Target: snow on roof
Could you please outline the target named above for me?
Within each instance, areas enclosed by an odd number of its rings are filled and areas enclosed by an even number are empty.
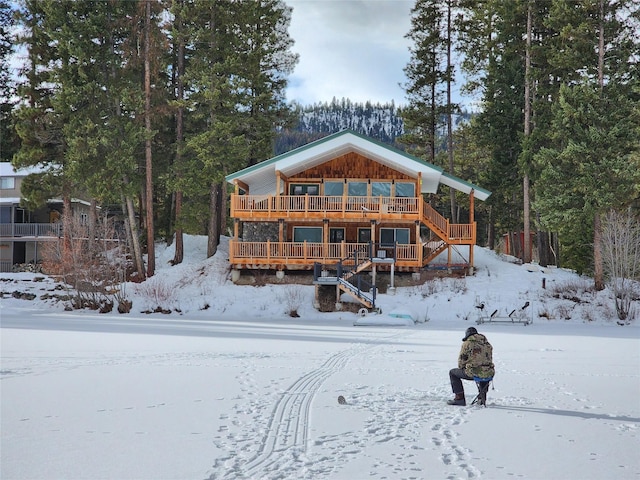
[[[436,193],[440,184],[445,184],[456,190],[469,194],[473,189],[476,199],[485,200],[490,196],[491,192],[444,172],[442,168],[382,143],[349,130],[345,130],[326,137],[229,175],[225,179],[230,183],[239,180],[249,185],[251,194],[274,194],[276,189],[276,170],[287,176],[293,176],[300,172],[324,163],[332,159],[350,152],[355,152],[414,178],[420,176],[422,180],[421,193]]]
[[[46,171],[46,168],[36,166],[34,167],[21,168],[16,171],[12,164],[9,162],[0,162],[0,176],[5,177],[24,177],[30,174],[35,173],[40,173]]]

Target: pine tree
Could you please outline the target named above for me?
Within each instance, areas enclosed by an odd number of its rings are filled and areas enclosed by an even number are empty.
[[[61,30],[60,16],[55,2],[45,0],[39,1],[27,0],[17,15],[25,33],[17,40],[26,46],[28,58],[24,73],[28,82],[18,88],[24,101],[16,112],[16,129],[21,141],[20,148],[13,157],[12,162],[15,167],[39,166],[43,171],[36,176],[30,176],[22,183],[21,190],[23,200],[29,208],[34,209],[44,204],[48,198],[58,196],[62,198],[64,211],[71,212],[71,198],[74,188],[73,180],[66,157],[67,145],[64,136],[64,128],[70,118],[70,110],[63,100],[65,93],[53,87],[59,82],[56,69],[66,68],[70,62],[69,56],[60,51],[60,45],[53,40],[52,32]],[[63,249],[65,260],[70,251],[70,228],[63,228]],[[70,222],[70,215],[64,215],[63,222]]]
[[[554,108],[554,132],[552,144],[535,157],[543,172],[537,190],[543,220],[559,230],[562,244],[567,244],[573,267],[583,272],[592,267],[596,289],[604,288],[600,218],[611,208],[619,208],[637,196],[639,180],[634,152],[638,150],[638,117],[634,105],[638,101],[637,90],[638,41],[637,37],[638,7],[631,11],[624,9],[624,4],[594,0],[576,5],[569,5],[565,2],[554,2],[549,21],[561,34],[552,45],[552,64],[565,74],[560,92],[560,100]],[[576,237],[576,231],[591,236],[592,242],[586,241],[585,237]],[[592,245],[591,256],[588,251],[588,244]],[[563,188],[563,193],[559,195],[558,188]],[[570,218],[566,211],[574,212]]]
[[[179,184],[183,176],[184,122],[185,114],[184,77],[185,73],[186,43],[187,37],[183,20],[185,4],[183,0],[175,0],[172,4],[171,12],[175,18],[171,29],[171,35],[173,42],[174,57],[175,109],[175,138],[176,144],[174,161],[172,167],[173,173],[177,180],[175,189],[175,205],[173,212],[175,217],[174,222],[169,225],[175,226],[175,252],[172,264],[180,264],[183,260],[184,254],[182,209],[183,201],[183,186]]]
[[[522,0],[510,2],[469,0],[462,3],[463,15],[459,23],[461,49],[466,55],[462,66],[471,77],[466,89],[471,91],[482,90],[482,111],[471,120],[476,143],[482,148],[491,151],[491,160],[482,175],[481,184],[493,192],[488,201],[492,217],[489,228],[488,243],[492,249],[495,244],[495,230],[512,232],[521,226],[522,198],[522,178],[518,163],[522,147],[521,138],[524,127],[523,107],[524,97],[526,9]]]
[[[0,0],[0,160],[4,162],[10,161],[13,155],[18,149],[18,138],[13,125],[12,111],[15,104],[15,83],[12,77],[10,57],[14,52],[13,46],[15,42],[14,35],[12,29],[15,23],[13,16],[14,10],[6,0]]]
[[[21,91],[28,104],[18,111],[22,121],[19,126],[23,143],[15,161],[40,164],[47,163],[56,171],[56,177],[64,180],[68,192],[75,185],[82,185],[83,190],[102,203],[118,203],[122,198],[128,212],[130,237],[137,272],[143,276],[142,253],[139,247],[133,197],[139,196],[138,159],[144,139],[142,126],[136,119],[142,99],[135,58],[130,53],[132,25],[129,21],[135,17],[135,4],[131,2],[77,2],[40,1],[26,3],[23,19],[28,35],[25,40],[31,60],[27,83]],[[59,126],[48,131],[55,134],[56,155],[51,141],[43,142],[42,128],[43,124]]]
[[[194,160],[185,170],[185,181],[190,180],[192,194],[201,199],[208,198],[208,256],[215,253],[226,217],[225,175],[270,157],[273,150],[276,127],[288,118],[283,97],[286,79],[298,58],[289,52],[292,43],[287,32],[291,11],[282,1],[266,0],[258,2],[236,2],[228,1],[195,3],[185,11],[190,41],[197,46],[197,55],[190,55],[185,74],[192,104],[188,130],[185,134],[185,147]]]
[[[440,2],[436,0],[417,0],[411,12],[411,28],[405,37],[413,41],[410,50],[411,58],[404,70],[407,78],[405,89],[409,104],[401,112],[405,125],[406,134],[401,140],[418,155],[424,154],[429,162],[436,163],[436,138],[442,115],[446,110],[444,106],[444,93],[443,86],[451,74],[446,65],[447,40],[444,34],[445,13]]]

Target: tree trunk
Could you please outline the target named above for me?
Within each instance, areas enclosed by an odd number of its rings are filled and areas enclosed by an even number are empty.
[[[91,199],[89,210],[88,223],[87,227],[88,239],[88,247],[89,251],[96,251],[95,247],[96,239],[96,230],[98,222],[97,207],[97,203],[95,199]],[[101,230],[106,231],[106,228]],[[103,242],[106,239],[102,238]]]
[[[531,47],[532,25],[532,10],[531,3],[529,0],[527,10],[527,25],[526,44],[525,67],[524,104],[524,129],[525,145],[527,145],[527,140],[531,133],[530,129],[531,121],[530,77],[531,63]],[[530,188],[528,170],[528,165],[524,165],[523,190],[523,200],[524,206],[523,217],[524,229],[523,248],[522,259],[523,263],[528,263],[531,261],[530,216]],[[530,152],[525,152],[526,159]],[[530,148],[530,145],[525,148]]]
[[[72,240],[73,218],[74,214],[72,208],[71,196],[65,180],[65,184],[63,187],[63,212],[62,216],[63,230],[63,265],[67,266],[72,265]]]
[[[211,184],[210,189],[210,202],[208,232],[207,257],[212,257],[217,251],[217,247],[219,243],[220,209],[220,184],[216,182]]]
[[[155,271],[155,253],[154,244],[155,240],[154,227],[153,200],[152,163],[151,136],[151,91],[150,68],[150,39],[151,17],[151,4],[150,0],[146,0],[145,9],[144,57],[145,120],[145,128],[147,136],[145,143],[145,163],[146,167],[145,171],[146,181],[145,192],[147,241],[147,252],[148,256],[147,265],[147,277],[153,276]]]
[[[487,244],[490,250],[495,250],[495,228],[493,216],[493,211],[492,207],[489,207],[488,220]]]
[[[176,159],[175,164],[177,168],[176,176],[181,177],[182,159],[183,125],[183,117],[184,109],[181,103],[184,95],[184,86],[183,82],[184,68],[184,40],[181,33],[178,38],[177,55],[177,71],[176,76],[177,90],[176,94],[179,104],[176,115]],[[181,226],[181,216],[183,196],[183,191],[180,188],[175,194],[175,225],[177,225],[175,232],[175,238],[176,240],[174,257],[172,263],[173,265],[180,264],[183,260],[184,255],[183,236],[183,230]],[[175,21],[176,28],[182,33],[182,20],[181,16],[177,15]]]
[[[220,201],[221,207],[219,211],[220,222],[220,234],[223,235],[226,233],[227,222],[228,218],[227,214],[228,210],[227,197],[228,199],[227,182],[223,181],[221,186]],[[229,237],[231,234],[229,231]]]
[[[136,271],[143,279],[146,277],[142,253],[139,240],[138,225],[135,216],[135,211],[133,201],[131,197],[127,196],[125,199],[125,203],[127,215],[128,227],[132,249],[133,249],[133,258]],[[125,183],[129,183],[128,182],[125,178]]]
[[[602,249],[602,231],[601,216],[600,212],[596,212],[594,220],[594,242],[593,246],[594,264],[594,280],[595,288],[598,292],[605,288]]]
[[[452,110],[452,96],[451,92],[452,76],[451,47],[452,42],[451,37],[451,14],[452,9],[451,0],[447,1],[447,118],[447,143],[449,167],[449,173],[454,175],[453,127],[452,124],[453,119]],[[455,190],[450,187],[451,218],[454,223],[459,223],[459,217],[457,213],[456,204]]]
[[[172,262],[173,266],[174,265],[182,263],[184,256],[183,229],[180,227],[176,227],[175,232],[175,253]],[[182,207],[183,195],[182,191],[178,191],[176,194],[176,201],[175,212],[176,220],[178,223],[181,213]]]
[[[600,291],[605,288],[604,279],[604,271],[602,251],[602,234],[601,213],[596,211],[594,219],[594,239],[593,246],[594,268],[594,282],[596,291]],[[601,96],[603,92],[604,82],[604,0],[599,0],[599,41],[598,64],[598,77],[600,92]]]

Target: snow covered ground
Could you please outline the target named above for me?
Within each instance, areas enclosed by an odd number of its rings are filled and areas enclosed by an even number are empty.
[[[17,479],[283,479],[640,479],[640,338],[637,320],[627,326],[617,326],[608,292],[591,292],[589,281],[565,270],[515,265],[485,249],[476,249],[477,275],[463,279],[434,280],[415,287],[398,287],[395,295],[380,295],[377,302],[384,314],[364,316],[370,326],[353,326],[364,318],[349,312],[320,313],[312,307],[314,286],[293,285],[237,286],[228,281],[225,242],[216,256],[206,260],[204,238],[187,237],[185,263],[171,268],[172,249],[158,246],[157,275],[142,285],[127,284],[126,293],[133,301],[133,314],[64,311],[64,304],[46,297],[58,291],[51,279],[32,274],[0,274],[2,292],[36,292],[37,300],[30,301],[3,295],[1,302],[1,434],[0,479]],[[464,330],[473,325],[493,343],[497,374],[485,408],[449,406],[448,370],[454,367]],[[505,318],[512,311],[534,323],[476,323],[479,313]],[[391,326],[388,312],[409,312],[418,323]],[[472,382],[465,383],[468,404],[477,390]],[[173,313],[140,313],[160,306]],[[298,319],[287,315],[293,306],[298,310]]]

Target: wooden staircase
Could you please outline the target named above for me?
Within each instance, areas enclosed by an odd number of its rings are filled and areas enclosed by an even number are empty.
[[[375,309],[375,287],[364,280],[358,275],[369,268],[373,263],[369,252],[354,252],[353,256],[341,260],[336,267],[335,275],[331,276],[319,276],[317,272],[317,268],[314,268],[314,283],[329,285],[333,284],[337,285],[340,290],[352,296],[363,305],[369,309]],[[355,276],[356,284],[352,283]],[[369,292],[373,287],[373,293]],[[317,264],[318,267],[325,267]]]
[[[423,200],[421,222],[429,228],[438,238],[439,242],[430,242],[424,246],[423,257],[423,266],[427,265],[441,253],[452,245],[473,245],[475,242],[475,224],[450,224],[449,220],[440,214],[427,203]]]

